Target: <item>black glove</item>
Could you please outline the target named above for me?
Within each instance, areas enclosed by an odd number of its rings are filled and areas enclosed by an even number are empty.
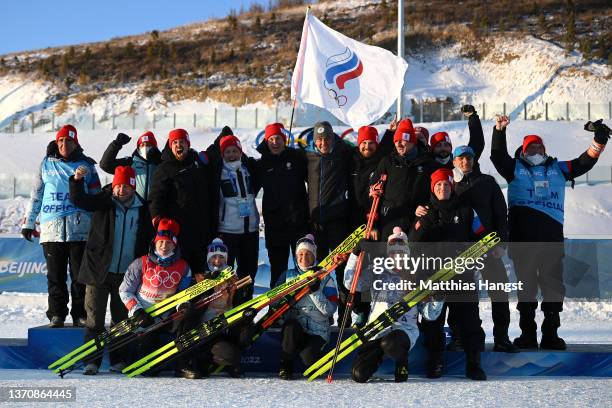
[[[476,113],[476,111],[473,105],[466,104],[461,107],[461,112],[465,114],[469,113],[470,115]]]
[[[139,323],[140,327],[145,328],[153,324],[154,323],[154,319],[147,313],[146,313],[144,309],[140,308],[141,309],[136,310],[133,315],[141,322]]]
[[[123,133],[119,133],[116,138],[115,140],[118,144],[123,145],[124,145],[130,142],[131,138],[127,135]]]
[[[320,285],[321,283],[320,279],[315,279],[308,285],[311,293],[315,293],[316,292],[320,289]]]
[[[22,236],[27,240],[31,242],[32,242],[32,235],[34,234],[34,230],[32,229],[27,228],[23,228],[21,231]]]
[[[606,145],[610,137],[611,130],[607,125],[603,123],[603,119],[600,119],[594,122],[587,122],[584,127],[585,130],[595,133],[594,138],[595,142],[600,143],[598,144]]]

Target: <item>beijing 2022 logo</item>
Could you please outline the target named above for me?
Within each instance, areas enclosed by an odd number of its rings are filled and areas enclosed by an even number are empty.
[[[345,89],[345,84],[350,80],[358,78],[363,72],[363,65],[356,53],[355,53],[347,47],[342,53],[333,55],[326,60],[324,87],[328,90],[329,96],[336,101],[338,107],[343,107],[349,101],[347,95],[341,95],[340,92]]]

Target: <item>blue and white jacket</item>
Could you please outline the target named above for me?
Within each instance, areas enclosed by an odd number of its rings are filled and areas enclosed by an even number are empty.
[[[330,339],[330,323],[329,318],[333,316],[337,308],[338,298],[338,293],[336,285],[332,277],[328,276],[322,280],[319,290],[309,294],[298,301],[285,315],[283,320],[288,319],[296,319],[300,324],[306,333],[322,337],[326,342]],[[298,276],[305,272],[296,267],[288,270],[281,275],[277,282],[277,286]]]
[[[41,162],[26,212],[23,228],[35,229],[36,220],[40,214],[40,243],[49,242],[63,242],[86,241],[90,227],[91,213],[78,208],[69,200],[69,178],[79,166],[85,166],[89,170],[85,178],[85,192],[91,194],[101,191],[100,181],[94,165],[95,161],[83,154],[79,146],[68,160],[60,156],[54,143],[49,145],[47,156]]]

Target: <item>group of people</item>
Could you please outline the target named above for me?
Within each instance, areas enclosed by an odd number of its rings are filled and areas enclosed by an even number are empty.
[[[426,128],[413,126],[411,119],[394,120],[380,138],[375,126],[360,127],[356,146],[339,137],[328,122],[319,122],[305,132],[309,134],[307,146],[290,147],[282,123],[269,124],[257,149],[261,158],[247,157],[238,138],[227,126],[204,152],[193,149],[187,130],[173,129],[161,151],[152,132],[141,134],[130,157],[116,158],[131,138],[121,132],[105,151],[99,166],[114,177],[111,185],[101,187],[94,160],[84,154],[74,127],[66,124],[48,145],[21,232],[27,240],[39,234],[47,264],[49,301],[47,314],[51,327],[62,327],[69,312],[74,326],[86,327],[85,341],[103,332],[107,302],[110,296],[111,325],[136,315],[144,328],[154,322],[144,309],[199,281],[214,279],[228,265],[236,267],[237,277],[256,277],[259,255],[259,211],[254,200],[261,188],[271,288],[313,267],[369,217],[373,196],[381,197],[370,240],[385,243],[389,254],[407,253],[410,245],[429,242],[473,242],[495,230],[504,242],[563,242],[564,183],[591,170],[609,139],[610,129],[600,121],[586,124],[595,137],[588,149],[574,160],[560,161],[547,154],[543,139],[536,135],[527,135],[513,156],[508,155],[506,140],[507,116],[498,117],[492,134],[491,159],[498,172],[508,181],[508,205],[494,178],[480,172],[478,162],[485,144],[481,122],[473,106],[465,105],[461,110],[468,119],[470,137],[468,145],[454,147],[447,132],[428,133]],[[454,336],[450,346],[466,352],[466,376],[476,380],[487,379],[479,361],[484,339],[475,291],[470,301],[430,300],[402,317],[390,329],[362,346],[353,364],[352,379],[364,383],[375,373],[385,356],[396,361],[395,381],[405,381],[408,375],[408,353],[421,332],[428,352],[427,377],[443,376],[446,318]],[[508,337],[510,314],[507,293],[491,291],[495,351],[509,352],[538,347],[535,318],[538,285],[542,292],[544,318],[540,348],[565,349],[565,342],[557,335],[563,303],[562,250],[550,249],[544,257],[528,244],[518,253],[511,253],[518,279],[529,282],[519,296],[521,336],[511,342]],[[335,311],[342,317],[361,244],[350,255],[339,256],[335,277],[312,283],[310,294],[297,302],[283,318],[279,377],[290,380],[298,356],[306,366],[318,360],[329,339]],[[245,347],[248,328],[240,325],[179,362],[176,372],[185,378],[199,378],[216,365],[223,366],[230,375],[240,377],[240,351]],[[370,285],[371,265],[365,264],[354,308],[354,326],[361,327],[379,315],[404,294],[376,291]],[[183,323],[172,329],[178,333],[252,298],[254,285],[247,285],[216,300],[201,313],[187,313]],[[501,246],[493,250],[481,273],[491,281],[507,282]],[[121,349],[110,354],[112,371],[122,371],[129,357]],[[390,281],[401,279],[403,271],[391,268],[379,276]],[[154,350],[159,338],[150,338],[141,344],[141,353]],[[84,374],[97,374],[101,362],[88,361]],[[374,188],[382,175],[387,175],[383,189]],[[179,305],[185,312],[192,312],[190,303]],[[71,282],[70,297],[66,281],[69,270]],[[287,270],[291,254],[295,267]],[[35,226],[40,214],[40,234]]]

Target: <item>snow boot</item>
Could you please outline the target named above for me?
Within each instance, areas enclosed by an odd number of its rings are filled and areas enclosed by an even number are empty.
[[[183,367],[185,368],[180,369],[177,374],[181,377],[187,379],[201,379],[202,377],[201,373],[197,370],[193,368]]]
[[[505,337],[499,338],[494,338],[494,344],[493,351],[498,352],[513,353],[517,353],[521,350],[516,345],[511,342],[507,335]]]
[[[408,378],[408,363],[406,362],[396,362],[394,376],[395,382],[406,382]]]
[[[440,378],[443,374],[444,370],[444,352],[430,352],[427,365],[426,376],[427,378],[434,379]]]
[[[281,360],[279,372],[279,378],[285,380],[292,380],[293,378],[293,359],[288,356],[281,358]]]
[[[486,375],[481,366],[480,361],[480,352],[476,351],[477,352],[466,352],[466,377],[473,380],[478,381],[484,381],[487,379]]]
[[[522,332],[520,336],[514,339],[514,345],[520,349],[534,349],[538,347],[537,338],[537,325],[535,321],[535,313],[537,306],[537,302],[519,302],[517,308],[520,313],[519,326]]]
[[[544,319],[541,328],[542,332],[542,336],[540,344],[540,349],[557,350],[566,350],[566,344],[564,340],[558,336],[557,331],[558,327],[560,327],[560,319],[559,312],[544,312]]]
[[[97,365],[93,363],[90,363],[86,365],[83,372],[83,375],[97,375],[98,373],[98,367]]]
[[[75,319],[73,319],[73,327],[86,327],[86,322],[87,322],[86,318],[82,317]]]
[[[47,325],[51,328],[60,328],[64,326],[64,320],[66,319],[59,317],[61,316],[53,316],[50,321],[49,325]]]

